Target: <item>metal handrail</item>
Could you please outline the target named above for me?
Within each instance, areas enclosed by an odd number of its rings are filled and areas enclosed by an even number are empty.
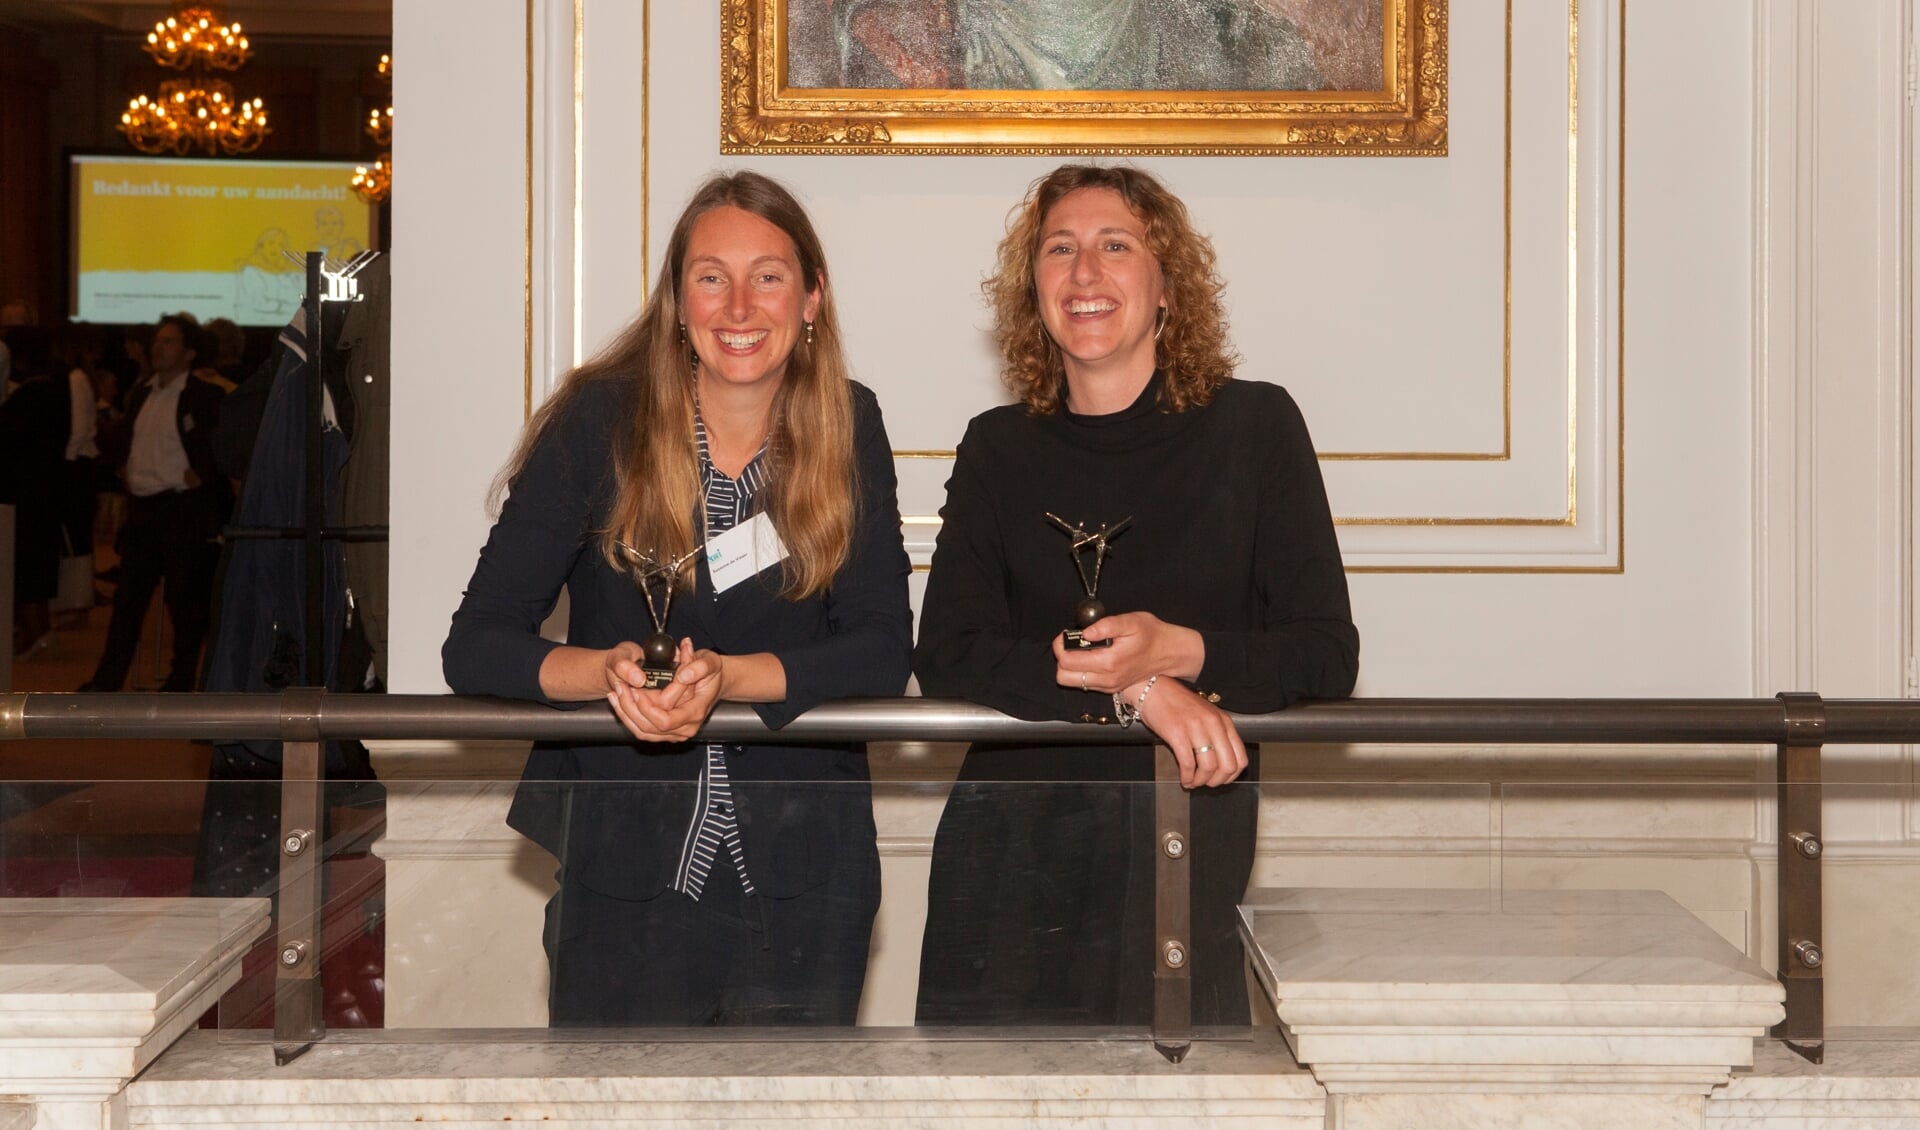
[[[1920,744],[1920,700],[1826,699],[1805,692],[1764,699],[1382,699],[1305,703],[1274,714],[1232,716],[1248,741],[1292,743],[1513,744],[1772,744],[1778,804],[1779,975],[1786,989],[1786,1017],[1773,1032],[1802,1055],[1819,1063],[1824,1043],[1821,915],[1821,750],[1824,744]],[[0,739],[278,739],[283,742],[279,966],[276,996],[276,1058],[286,1063],[324,1036],[317,945],[320,879],[312,838],[321,825],[321,743],[330,739],[508,739],[609,743],[627,738],[619,722],[606,708],[565,710],[527,702],[453,696],[333,694],[298,687],[278,694],[0,694]],[[848,699],[815,708],[775,730],[750,707],[730,703],[716,709],[700,733],[711,740],[810,744],[851,741],[973,741],[1045,744],[1151,744],[1157,740],[1147,728],[1019,720],[982,706],[939,698]],[[1187,977],[1184,955],[1191,852],[1156,852],[1156,933],[1167,940],[1155,969],[1154,1040],[1177,1063],[1189,1041]],[[1162,747],[1156,757],[1155,834],[1162,842],[1185,842],[1189,809],[1171,755]]]
[[[1514,743],[1704,744],[1778,744],[1792,739],[1792,726],[1782,699],[1480,698],[1406,698],[1304,703],[1276,714],[1231,715],[1247,740],[1293,743],[1509,744]],[[1152,744],[1151,731],[1075,722],[1018,720],[984,706],[944,698],[846,699],[816,707],[778,730],[768,727],[749,705],[722,704],[701,733],[712,740],[789,744],[843,741],[1013,741],[1052,744]],[[269,739],[282,737],[288,711],[282,694],[76,694],[0,693],[0,739]],[[524,701],[441,695],[317,694],[310,715],[321,739],[493,739],[589,742],[624,740],[625,732],[610,711],[558,709]],[[1823,699],[1826,744],[1920,743],[1920,700]]]

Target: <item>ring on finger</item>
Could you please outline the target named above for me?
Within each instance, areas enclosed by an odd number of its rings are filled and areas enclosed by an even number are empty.
[[[1214,748],[1211,743],[1205,743],[1194,747],[1192,751],[1195,755],[1203,754],[1212,752]]]
[[[1081,676],[1081,685],[1083,692],[1088,690],[1088,673],[1083,672]]]

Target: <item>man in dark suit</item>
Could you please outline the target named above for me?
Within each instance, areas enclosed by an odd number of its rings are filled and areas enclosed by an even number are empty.
[[[127,515],[116,541],[121,570],[106,645],[93,676],[81,691],[116,691],[122,688],[136,651],[145,614],[155,589],[164,583],[164,598],[173,630],[172,663],[162,691],[190,691],[196,682],[200,651],[208,630],[218,539],[232,506],[232,485],[215,463],[211,443],[222,400],[230,387],[210,370],[195,372],[196,359],[213,357],[212,344],[200,326],[184,314],[160,318],[149,352],[153,376],[133,393],[126,416],[129,426],[116,451],[129,495]]]

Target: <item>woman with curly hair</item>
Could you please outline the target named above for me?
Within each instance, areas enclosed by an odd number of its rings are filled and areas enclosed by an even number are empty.
[[[1226,712],[1276,711],[1301,698],[1350,694],[1359,655],[1338,546],[1312,444],[1295,402],[1277,384],[1236,380],[1212,247],[1191,225],[1183,204],[1149,174],[1132,168],[1067,165],[1039,180],[1012,214],[994,274],[985,282],[1007,382],[1020,401],[975,417],[958,449],[927,589],[914,665],[924,694],[965,697],[1025,719],[1139,721],[1173,752],[1193,799],[1193,1023],[1247,1024],[1249,1012],[1233,911],[1250,877],[1257,809],[1257,748],[1245,746]],[[1152,748],[1143,746],[1027,748],[976,745],[969,752],[935,838],[918,1007],[919,1024],[1147,1024],[1153,1011]],[[1099,557],[1098,598],[1109,612],[1085,626],[1077,647],[1065,633]],[[1104,554],[1076,532],[1108,531]]]

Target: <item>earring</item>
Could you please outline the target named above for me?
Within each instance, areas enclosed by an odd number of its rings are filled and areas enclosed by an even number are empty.
[[[813,322],[809,321],[804,323],[805,331],[805,344],[811,348],[814,343],[814,338],[815,328]]]
[[[1155,328],[1153,332],[1153,340],[1159,341],[1169,319],[1169,312],[1167,307],[1161,306],[1158,311]]]

